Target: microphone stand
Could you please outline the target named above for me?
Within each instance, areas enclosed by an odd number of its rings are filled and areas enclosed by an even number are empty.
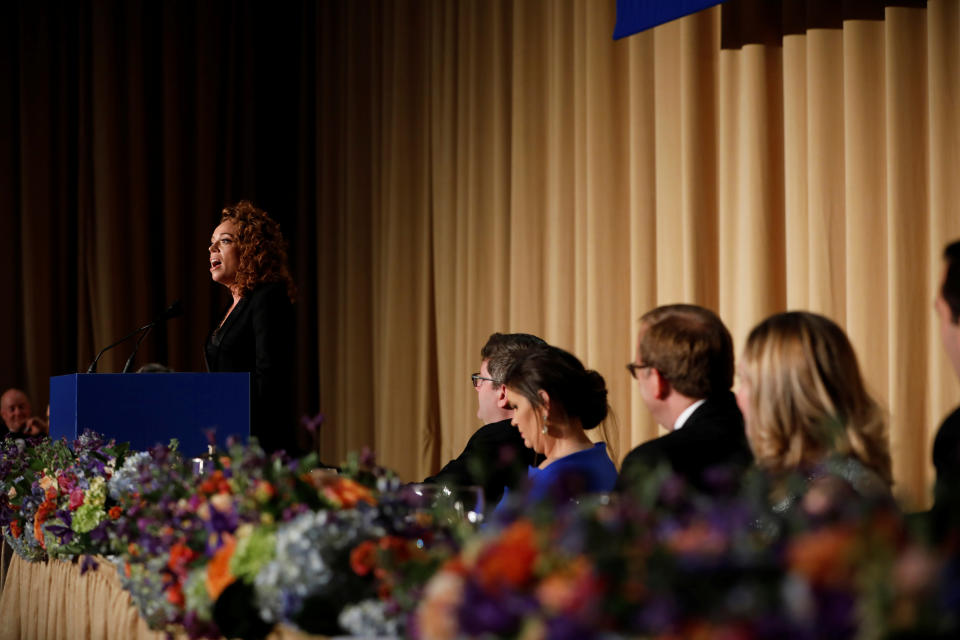
[[[99,360],[105,352],[122,343],[141,332],[149,330],[156,323],[153,321],[133,331],[122,338],[102,349],[100,351],[87,369],[86,373],[96,373],[97,369],[97,365]]]
[[[145,329],[136,342],[134,349],[127,360],[121,372],[122,373],[128,373],[130,370],[140,345],[155,325],[153,323]]]
[[[133,352],[126,362],[124,367],[122,373],[127,373],[132,365],[134,357],[141,343],[149,333],[151,329],[159,323],[165,321],[183,314],[182,306],[179,299],[172,304],[153,320],[147,324],[137,329],[115,342],[101,350],[87,369],[87,373],[95,373],[97,368],[97,364],[102,355],[108,350],[122,343],[137,334],[141,334],[135,345]]]

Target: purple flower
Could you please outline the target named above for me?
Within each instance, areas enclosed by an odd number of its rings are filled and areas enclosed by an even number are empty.
[[[469,636],[489,634],[504,635],[512,635],[517,632],[525,616],[537,610],[537,604],[531,595],[506,590],[495,595],[488,593],[471,580],[466,582],[463,599],[464,605],[460,607],[458,614],[460,629]]]
[[[81,565],[81,575],[83,575],[89,570],[97,571],[99,565],[92,556],[88,555],[84,555]]]
[[[47,531],[57,537],[58,540],[61,545],[67,545],[71,543],[75,535],[72,529],[67,526],[48,524],[43,528]]]
[[[561,616],[548,619],[546,625],[546,636],[547,640],[590,640],[598,636],[596,630],[589,627],[571,618]]]
[[[313,418],[306,415],[301,417],[301,422],[309,433],[315,434],[324,422],[326,418],[323,413],[317,413]]]

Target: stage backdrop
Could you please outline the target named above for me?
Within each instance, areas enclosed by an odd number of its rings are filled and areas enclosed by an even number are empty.
[[[960,235],[960,9],[954,0],[931,0],[924,6],[821,2],[729,2],[613,43],[614,0],[414,1],[156,3],[90,1],[73,3],[16,2],[0,8],[0,127],[1,264],[6,313],[0,315],[2,384],[24,384],[43,403],[47,376],[84,368],[97,349],[181,297],[189,313],[146,342],[139,362],[162,359],[180,370],[202,370],[201,345],[226,299],[208,280],[205,246],[221,205],[249,197],[282,221],[298,284],[299,412],[325,412],[320,451],[331,462],[366,444],[408,480],[422,478],[460,450],[475,427],[475,397],[468,378],[491,331],[530,331],[571,350],[606,377],[620,432],[613,439],[619,456],[657,433],[623,367],[633,356],[637,317],[656,304],[683,301],[714,307],[728,323],[739,347],[749,328],[772,311],[802,308],[825,313],[847,328],[872,389],[889,411],[897,490],[920,505],[928,499],[930,445],[939,419],[960,400],[957,383],[940,349],[932,306],[944,242]],[[100,368],[118,371],[127,353],[119,353]]]

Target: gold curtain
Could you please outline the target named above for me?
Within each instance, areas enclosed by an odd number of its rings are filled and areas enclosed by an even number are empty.
[[[932,307],[943,244],[960,235],[960,182],[954,176],[960,154],[960,17],[956,0],[931,0],[926,8],[887,7],[879,19],[838,21],[837,28],[810,28],[772,42],[721,48],[721,9],[717,7],[613,43],[614,2],[524,0],[520,2],[397,2],[357,5],[318,16],[318,26],[338,35],[339,56],[317,54],[337,81],[323,89],[335,95],[341,144],[317,146],[318,167],[337,166],[338,184],[320,167],[316,178],[343,224],[318,232],[318,243],[334,252],[321,274],[341,302],[317,330],[333,376],[320,378],[321,402],[329,417],[323,453],[333,460],[372,438],[381,460],[410,480],[425,476],[460,451],[475,427],[475,398],[466,376],[479,367],[479,348],[493,331],[529,331],[572,351],[605,376],[620,430],[613,437],[619,456],[658,433],[623,368],[633,354],[637,316],[654,305],[685,300],[718,309],[740,346],[751,326],[777,310],[803,308],[826,314],[848,329],[871,389],[889,410],[897,491],[915,506],[925,504],[932,477],[929,451],[939,418],[960,399],[956,381],[940,349]]]

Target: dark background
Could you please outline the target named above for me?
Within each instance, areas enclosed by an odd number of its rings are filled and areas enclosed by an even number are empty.
[[[148,321],[175,299],[182,299],[186,313],[145,340],[134,367],[153,361],[167,363],[178,371],[203,371],[202,343],[227,304],[227,290],[210,282],[206,247],[222,206],[247,198],[279,221],[288,241],[291,266],[298,289],[298,415],[319,410],[320,334],[337,339],[317,313],[336,298],[336,278],[328,258],[337,230],[340,101],[327,86],[344,80],[337,50],[346,38],[370,33],[370,23],[351,30],[337,3],[293,2],[85,2],[13,2],[0,7],[0,225],[0,293],[4,301],[0,315],[0,388],[25,387],[41,413],[48,397],[47,377],[84,370],[98,349]],[[119,371],[133,346],[123,345],[101,360],[101,372]]]

